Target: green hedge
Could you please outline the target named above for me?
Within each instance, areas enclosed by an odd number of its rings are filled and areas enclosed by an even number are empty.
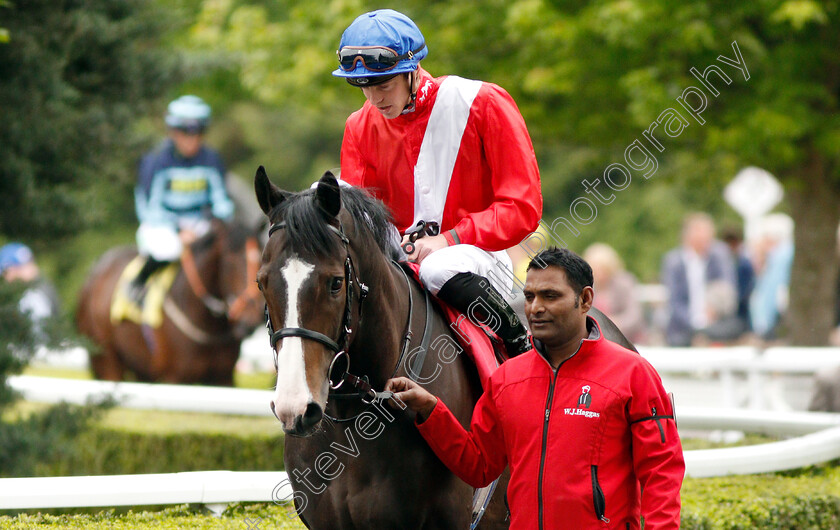
[[[732,530],[765,528],[780,529],[840,529],[840,460],[829,464],[783,473],[701,479],[685,479],[682,491],[682,521],[681,528],[693,530]]]
[[[244,437],[235,435],[198,433],[151,434],[95,427],[77,436],[73,449],[39,463],[36,468],[35,476],[61,476],[160,473],[208,470],[261,471],[279,470],[283,468],[283,437]]]

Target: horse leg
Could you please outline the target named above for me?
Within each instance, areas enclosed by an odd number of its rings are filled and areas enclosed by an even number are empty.
[[[124,379],[125,371],[126,367],[120,358],[115,348],[110,345],[103,348],[101,352],[97,353],[93,353],[89,355],[90,365],[95,378],[100,380],[121,381]]]
[[[234,378],[235,366],[238,359],[241,343],[238,342],[229,347],[221,348],[216,354],[216,359],[214,365],[207,376],[209,385],[230,386],[234,386]]]

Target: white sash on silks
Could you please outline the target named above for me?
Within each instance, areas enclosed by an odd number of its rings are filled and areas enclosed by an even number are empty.
[[[447,76],[440,85],[424,136],[414,171],[414,225],[421,220],[442,222],[444,207],[455,163],[460,149],[461,141],[470,113],[471,106],[482,85],[481,81],[470,80],[455,76]]]

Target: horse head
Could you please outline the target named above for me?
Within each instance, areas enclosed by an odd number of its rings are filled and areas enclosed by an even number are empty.
[[[336,387],[349,362],[348,349],[357,334],[362,302],[367,291],[355,266],[371,257],[363,256],[378,248],[383,251],[388,215],[383,207],[359,189],[340,188],[334,176],[327,171],[314,189],[298,193],[284,192],[272,184],[261,165],[255,176],[256,194],[262,210],[269,218],[271,226],[257,278],[266,301],[268,324],[277,373],[277,384],[271,408],[287,433],[300,436],[312,434],[322,419],[331,386]]]

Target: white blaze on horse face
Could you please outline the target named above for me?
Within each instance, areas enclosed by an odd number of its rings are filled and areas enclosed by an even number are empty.
[[[307,385],[303,343],[303,339],[299,337],[285,337],[280,348],[275,354],[277,358],[277,382],[274,400],[275,404],[275,413],[285,426],[291,427],[296,417],[302,415],[313,398]],[[296,258],[291,258],[281,270],[286,285],[285,328],[301,328],[299,313],[302,287],[314,269],[314,266]]]

